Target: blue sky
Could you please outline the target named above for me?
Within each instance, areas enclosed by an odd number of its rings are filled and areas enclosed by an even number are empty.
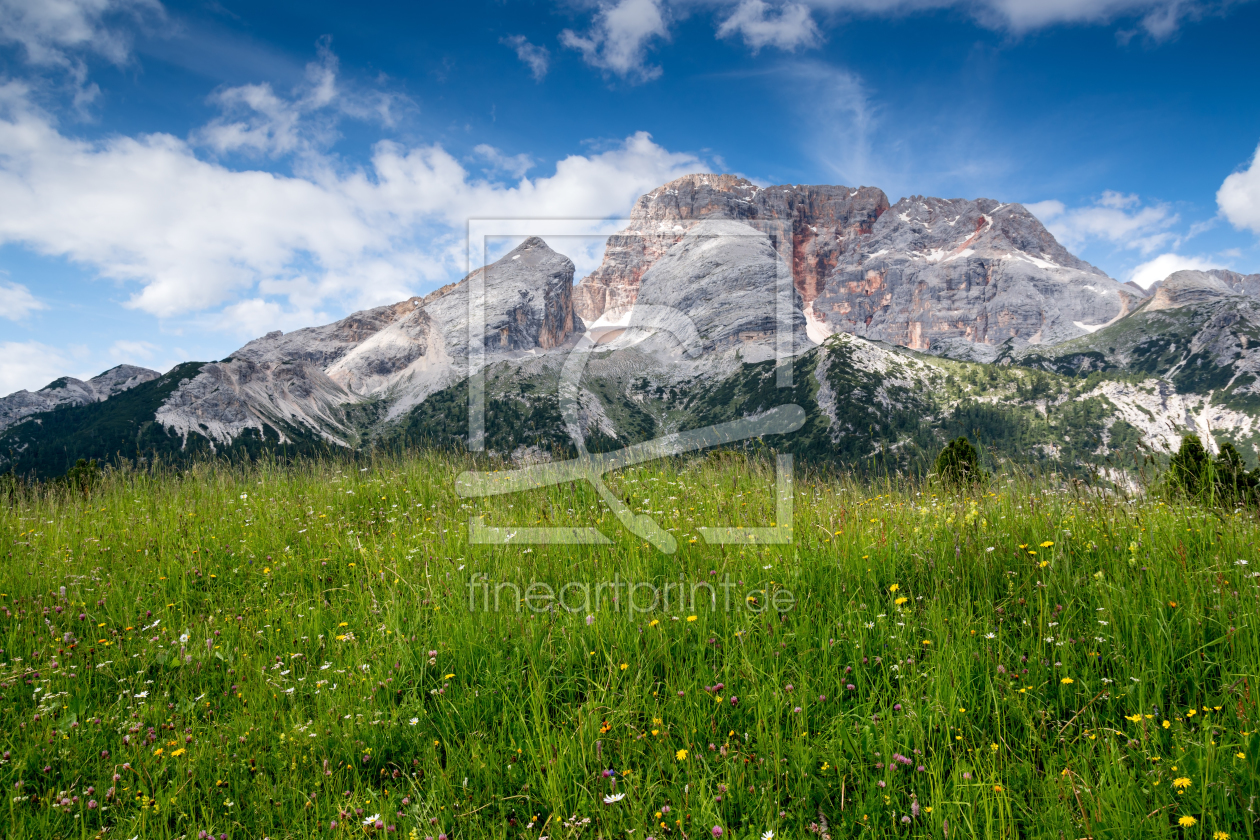
[[[165,369],[177,361],[217,359],[268,329],[292,329],[427,291],[463,275],[467,218],[615,218],[627,214],[636,196],[686,171],[728,171],[765,183],[830,183],[879,186],[894,200],[912,194],[1022,201],[1071,249],[1118,279],[1147,283],[1178,268],[1217,266],[1260,272],[1260,76],[1255,69],[1260,3],[1195,0],[581,0],[564,4],[465,1],[458,4],[116,0],[0,0],[0,393],[41,386],[61,374],[89,376],[122,361]],[[572,253],[582,272],[599,260],[597,239]]]

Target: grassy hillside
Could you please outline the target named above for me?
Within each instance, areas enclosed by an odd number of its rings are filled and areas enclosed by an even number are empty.
[[[1254,837],[1260,766],[1256,552],[1260,529],[1254,510],[1230,514],[1087,494],[1049,479],[1030,484],[1000,469],[987,491],[959,497],[925,487],[796,478],[790,544],[707,545],[700,526],[754,525],[778,527],[773,471],[740,456],[713,456],[625,470],[607,480],[613,493],[674,531],[680,551],[664,556],[619,528],[601,497],[583,483],[481,501],[453,493],[462,460],[416,453],[365,465],[323,461],[230,468],[201,465],[171,476],[116,471],[90,497],[45,489],[9,497],[0,510],[5,561],[0,570],[0,781],[8,792],[7,838],[352,837],[552,838],[849,837]],[[550,524],[597,526],[612,542],[603,546],[469,545],[469,521],[516,530]],[[568,595],[563,607],[545,602],[542,583]],[[651,584],[674,599],[651,608]],[[581,604],[584,585],[601,603]]]

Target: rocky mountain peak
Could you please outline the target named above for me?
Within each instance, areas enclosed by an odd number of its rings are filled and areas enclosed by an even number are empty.
[[[1224,280],[1212,273],[1190,270],[1183,270],[1176,272],[1158,283],[1153,295],[1143,307],[1144,311],[1150,312],[1167,309],[1174,309],[1212,302],[1237,293]]]
[[[30,415],[65,406],[78,406],[101,401],[138,385],[158,378],[160,374],[156,371],[136,366],[123,364],[110,369],[86,381],[64,376],[35,392],[21,390],[0,399],[0,431],[13,425]]]
[[[627,229],[609,238],[602,266],[582,280],[575,291],[575,310],[583,318],[591,322],[610,310],[622,310],[634,303],[642,275],[699,220],[706,219],[746,220],[771,235],[773,245],[786,255],[790,253],[797,290],[807,302],[817,295],[828,273],[859,238],[870,233],[877,219],[889,207],[887,196],[878,188],[829,185],[782,185],[763,187],[733,175],[696,174],[684,176],[642,196],[635,204]]]
[[[559,347],[585,327],[573,313],[573,262],[532,236],[499,259],[427,295],[358,312],[331,324],[264,336],[245,345],[225,361],[204,366],[198,376],[172,396],[158,412],[160,422],[182,434],[197,433],[227,443],[250,428],[261,434],[269,427],[284,440],[285,430],[299,428],[342,444],[352,430],[345,426],[341,407],[350,403],[389,397],[391,418],[407,410],[434,392],[470,375],[470,293],[474,276],[482,279],[483,344],[487,361]]]

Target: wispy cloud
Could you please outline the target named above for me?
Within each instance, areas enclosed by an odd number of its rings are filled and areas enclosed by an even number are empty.
[[[4,364],[0,366],[0,395],[6,395],[21,389],[38,390],[71,370],[80,370],[82,360],[77,360],[64,350],[37,341],[17,342],[0,342],[0,358],[4,358]],[[80,376],[87,375],[81,372]]]
[[[523,62],[529,69],[535,81],[541,82],[547,74],[550,61],[550,52],[545,47],[533,44],[522,35],[515,35],[501,39],[501,43],[513,48],[519,60]]]
[[[738,6],[720,25],[717,33],[719,38],[741,36],[745,44],[755,53],[764,47],[771,46],[790,51],[800,48],[817,46],[821,41],[821,34],[812,17],[810,9],[802,3],[791,3],[775,8],[763,0],[741,0]]]
[[[581,52],[587,64],[630,81],[646,81],[659,77],[662,71],[660,67],[647,63],[647,53],[653,41],[670,37],[663,6],[660,0],[619,0],[615,4],[602,6],[596,14],[591,26],[584,35],[567,29],[560,34],[563,45]]]
[[[1024,204],[1028,210],[1040,219],[1062,244],[1071,249],[1079,249],[1094,241],[1102,241],[1121,248],[1135,250],[1144,255],[1180,243],[1180,237],[1170,229],[1179,222],[1179,217],[1166,204],[1145,202],[1138,196],[1112,191],[1107,191],[1086,206],[1069,208],[1057,199]]]
[[[223,113],[193,134],[194,141],[221,154],[239,152],[267,156],[279,156],[325,148],[337,139],[336,125],[344,117],[393,125],[393,107],[404,100],[388,91],[349,89],[339,81],[339,63],[326,38],[317,43],[317,59],[306,66],[303,81],[287,96],[277,94],[269,83],[250,84],[225,88],[212,95],[210,99]]]
[[[48,308],[46,304],[34,297],[26,286],[17,283],[0,281],[0,316],[14,321],[22,320],[32,312]]]
[[[98,55],[117,65],[129,60],[132,48],[131,32],[137,22],[162,19],[166,13],[158,0],[0,0],[0,42],[20,45],[28,62],[35,65],[69,67],[84,53]]]

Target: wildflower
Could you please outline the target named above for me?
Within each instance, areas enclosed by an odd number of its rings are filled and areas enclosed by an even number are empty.
[[[686,760],[688,753],[686,749],[679,749],[676,753],[676,760],[681,761]]]
[[[1061,684],[1068,685],[1074,682],[1073,678],[1065,677],[1061,679]]]
[[[627,663],[621,663],[620,666],[620,670],[624,671],[628,669],[628,667],[629,667]]]
[[[694,622],[699,618],[695,615],[690,615],[686,618],[687,622]]]
[[[620,801],[625,797],[626,793],[617,793],[606,795],[603,800],[605,804],[614,804]]]
[[[1230,840],[1230,835],[1228,832],[1217,830],[1213,835],[1213,840]]]
[[[773,840],[774,836],[774,830],[766,830],[761,836],[761,840]]]
[[[900,606],[908,601],[908,598],[903,596],[895,599],[895,605]]]
[[[1173,780],[1172,785],[1179,790],[1183,791],[1191,786],[1192,783],[1190,779],[1186,777],[1180,777]]]
[[[365,826],[369,826],[374,825],[375,822],[380,819],[380,814],[375,814],[364,819],[363,823]]]
[[[1041,548],[1048,548],[1054,545],[1054,541],[1043,541],[1040,545]]]
[[[721,827],[716,825],[711,829],[711,833],[714,838],[721,837],[724,833]]]
[[[889,591],[891,592],[895,592],[899,590],[899,584],[895,583],[889,587]]]
[[[409,725],[413,726],[417,725],[419,721],[418,718],[414,717],[409,720]]]
[[[1178,824],[1183,827],[1189,828],[1197,824],[1197,820],[1195,817],[1188,815],[1183,815],[1178,820]]]

